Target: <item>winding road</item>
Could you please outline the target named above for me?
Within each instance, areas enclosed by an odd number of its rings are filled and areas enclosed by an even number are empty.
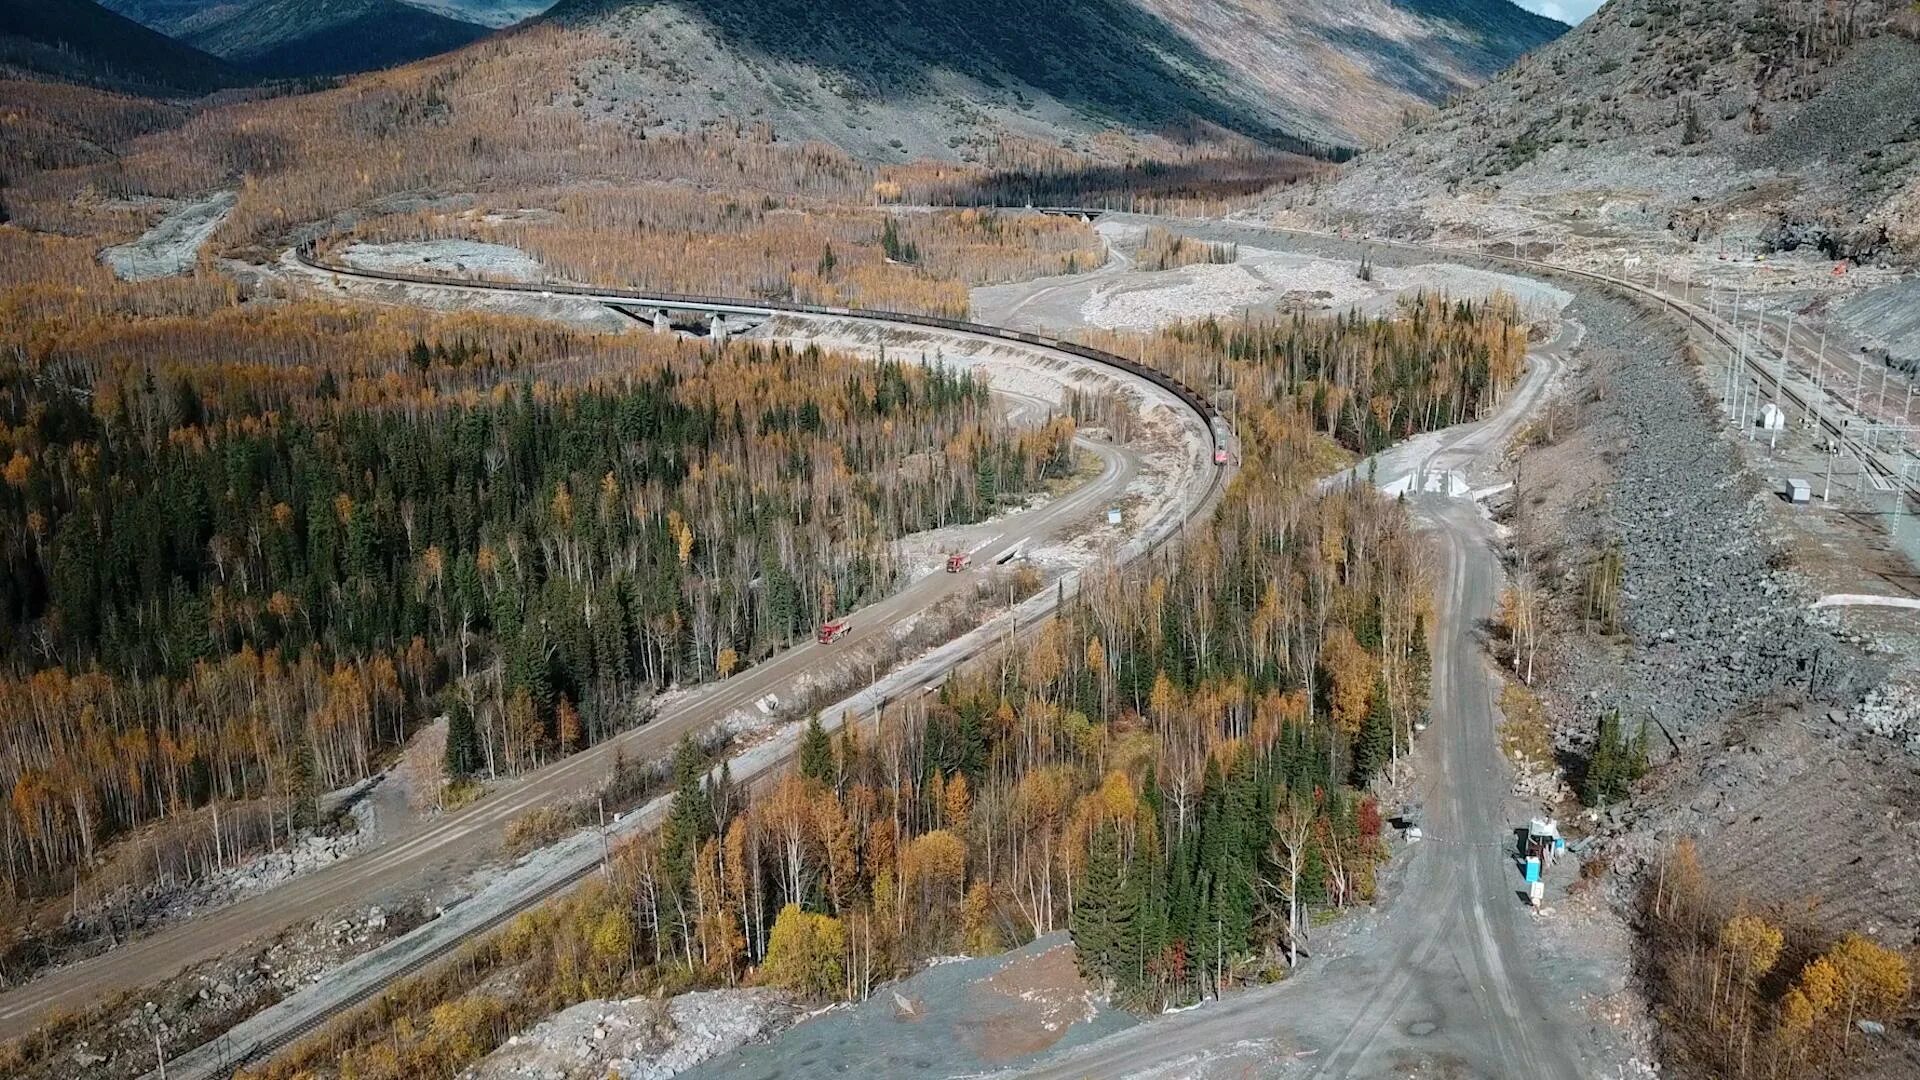
[[[1494,528],[1474,501],[1430,492],[1430,477],[1484,478],[1545,397],[1579,329],[1569,322],[1555,340],[1534,350],[1527,376],[1489,419],[1409,440],[1349,475],[1401,490],[1434,536],[1442,580],[1436,600],[1432,728],[1415,749],[1430,840],[1405,853],[1375,933],[1362,944],[1314,961],[1300,977],[1150,1022],[1040,1065],[1029,1074],[1044,1077],[1185,1075],[1188,1066],[1258,1043],[1291,1063],[1286,1074],[1334,1078],[1405,1074],[1425,1064],[1447,1075],[1570,1079],[1588,1074],[1575,1060],[1567,1012],[1532,976],[1523,935],[1532,932],[1512,859],[1512,825],[1521,818],[1495,731],[1494,680],[1478,636],[1499,589],[1501,571]],[[476,864],[495,851],[504,824],[530,808],[568,798],[604,777],[614,757],[657,759],[679,738],[835,664],[841,647],[807,643],[693,695],[651,723],[528,777],[483,802],[374,849],[0,995],[0,1036],[20,1033],[51,1008],[76,1008],[113,992],[145,986],[294,923]],[[276,1044],[443,952],[450,944],[578,879],[597,862],[597,836],[550,854],[552,865],[500,898],[476,897],[423,927],[440,937],[416,939],[421,960],[397,948],[259,1015],[226,1040],[177,1059],[169,1075],[218,1075],[233,1058]],[[1099,479],[1047,505],[964,534],[988,556],[1021,540],[1040,541],[1070,532],[1093,507],[1114,500],[1133,483],[1141,463],[1128,449],[1096,444],[1104,465]],[[859,635],[887,633],[971,584],[967,577],[935,573],[853,617]],[[1211,467],[1189,478],[1177,515],[1162,515],[1130,548],[1135,553],[1162,542],[1210,506],[1219,485]],[[925,685],[968,656],[963,641],[894,676],[903,686]],[[784,761],[785,748],[763,746],[743,778]],[[1086,362],[1068,351],[1029,341],[1051,363]],[[650,827],[657,805],[630,816],[623,828]],[[607,293],[609,303],[646,304],[646,297]],[[437,289],[490,291],[494,286],[434,284]]]
[[[855,633],[832,646],[805,641],[726,680],[691,691],[646,724],[514,781],[470,807],[425,824],[388,830],[373,848],[33,980],[0,996],[0,1039],[23,1034],[52,1012],[76,1011],[116,995],[161,983],[192,966],[348,905],[364,906],[440,884],[442,893],[498,855],[505,826],[532,808],[566,802],[598,786],[618,759],[650,761],[665,757],[682,735],[701,731],[768,698],[799,700],[817,682],[845,678],[864,665],[861,642],[905,633],[924,614],[976,588],[979,571],[950,575],[935,569],[887,598],[851,614]],[[1102,380],[1132,392],[1162,433],[1157,450],[1080,439],[1102,464],[1097,477],[1037,508],[942,534],[948,546],[975,551],[980,564],[1080,532],[1139,489],[1142,473],[1154,468],[1158,496],[1131,521],[1114,557],[1135,557],[1173,538],[1183,523],[1209,512],[1227,471],[1211,465],[1207,408],[1182,387],[1158,385],[1075,346],[1008,340],[988,327],[944,327],[846,311],[778,312],[792,336],[805,341],[813,329],[859,346],[862,334],[898,345],[903,335],[963,366],[1030,368],[1028,376],[1064,386]],[[331,971],[324,983],[294,993],[217,1040],[170,1060],[168,1076],[212,1076],[305,1030],[515,913],[577,881],[597,867],[605,841],[590,831],[573,837],[492,878],[472,898],[456,895],[438,918]],[[1013,629],[1033,625],[1078,584],[1073,573],[1003,616],[896,669],[867,690],[822,712],[829,728],[897,696],[932,684]],[[748,782],[783,763],[791,750],[791,731],[732,758],[734,776]],[[608,831],[616,836],[651,827],[665,803],[630,814]],[[329,268],[325,275],[392,290],[391,278]],[[646,305],[644,294],[595,290],[594,297],[608,304]],[[720,301],[705,308],[773,316],[774,311],[743,301]],[[1006,393],[1015,416],[1039,413],[1029,392]],[[438,290],[494,292],[495,286],[434,284]]]
[[[1498,743],[1494,702],[1498,682],[1479,637],[1501,586],[1502,572],[1494,526],[1473,498],[1448,496],[1437,478],[1451,473],[1482,482],[1544,402],[1582,331],[1567,321],[1554,340],[1531,351],[1528,374],[1488,419],[1416,437],[1355,466],[1330,482],[1373,482],[1385,490],[1406,490],[1413,513],[1435,538],[1437,561],[1431,725],[1414,750],[1428,840],[1409,846],[1369,935],[1304,966],[1299,976],[1146,1022],[1021,1073],[1036,1078],[1226,1075],[1349,1078],[1428,1076],[1571,1080],[1592,1074],[1576,1060],[1569,1011],[1534,976],[1522,935],[1534,932],[1515,863],[1515,825],[1525,821],[1529,808],[1511,797],[1512,775]]]

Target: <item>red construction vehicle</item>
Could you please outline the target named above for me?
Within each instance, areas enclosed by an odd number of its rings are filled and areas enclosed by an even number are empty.
[[[962,552],[948,554],[945,568],[947,573],[959,573],[965,570],[971,563],[971,554]]]
[[[821,625],[818,632],[818,641],[822,644],[830,644],[850,633],[852,628],[850,619],[843,618],[829,621]]]

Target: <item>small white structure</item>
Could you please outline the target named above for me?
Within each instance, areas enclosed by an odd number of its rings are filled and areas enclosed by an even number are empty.
[[[1773,431],[1780,431],[1785,429],[1787,420],[1785,411],[1776,404],[1769,402],[1764,405],[1761,410],[1761,426],[1764,430]]]
[[[1107,512],[1107,521],[1109,525],[1122,525],[1123,515],[1121,508],[1114,508],[1109,508]]]
[[[1810,482],[1804,479],[1788,478],[1787,483],[1790,502],[1797,504],[1811,502]]]

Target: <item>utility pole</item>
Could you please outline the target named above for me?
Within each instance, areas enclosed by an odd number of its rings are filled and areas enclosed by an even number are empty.
[[[1795,313],[1790,310],[1783,339],[1780,356],[1779,376],[1776,382],[1775,405],[1784,407],[1784,384],[1786,380],[1791,346],[1791,338]]]

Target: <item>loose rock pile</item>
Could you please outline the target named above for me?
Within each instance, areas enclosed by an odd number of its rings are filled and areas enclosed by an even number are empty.
[[[1889,684],[1871,691],[1854,712],[1853,720],[1863,730],[1902,745],[1910,753],[1920,757],[1920,692],[1909,686]]]
[[[373,907],[344,913],[319,924],[295,929],[262,946],[199,966],[142,997],[131,999],[88,1021],[74,1040],[72,1051],[24,1074],[28,1077],[57,1077],[61,1080],[111,1080],[140,1075],[155,1067],[156,1044],[171,1055],[210,1039],[238,1019],[267,1006],[302,986],[316,982],[341,962],[421,923],[425,912],[413,906],[396,912]]]
[[[570,1077],[617,1077],[621,1080],[664,1080],[749,1042],[764,1040],[796,1021],[801,1010],[780,991],[757,988],[688,993],[663,1002],[646,998],[587,1001],[555,1014],[524,1035],[519,1035],[463,1075],[463,1080],[563,1080]]]
[[[1588,328],[1590,344],[1620,353],[1607,383],[1616,407],[1600,420],[1599,443],[1619,447],[1614,482],[1606,500],[1607,531],[1625,555],[1621,589],[1625,628],[1634,645],[1618,662],[1575,666],[1595,714],[1618,707],[1630,731],[1645,716],[1682,745],[1743,704],[1786,690],[1804,691],[1817,701],[1851,704],[1876,680],[1877,669],[1856,645],[1808,619],[1804,597],[1777,562],[1764,530],[1761,495],[1755,495],[1736,454],[1697,397],[1691,372],[1673,361],[1680,345],[1666,325],[1622,302],[1584,297],[1573,312]]]

